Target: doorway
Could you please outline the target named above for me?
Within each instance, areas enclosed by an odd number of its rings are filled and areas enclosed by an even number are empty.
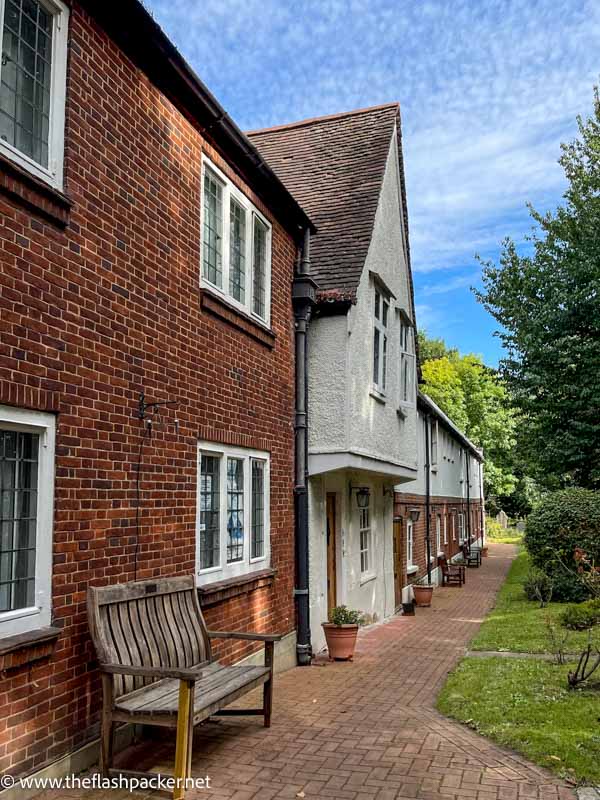
[[[337,604],[337,531],[336,508],[336,493],[327,493],[326,498],[327,540],[327,602],[328,614]]]
[[[403,573],[403,528],[401,519],[395,519],[393,523],[393,553],[394,575],[395,607],[397,611],[400,608],[402,603]]]

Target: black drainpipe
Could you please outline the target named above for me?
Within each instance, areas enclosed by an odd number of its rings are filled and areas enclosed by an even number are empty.
[[[430,459],[430,417],[427,413],[425,417],[425,482],[426,494],[425,498],[426,502],[425,512],[426,516],[426,550],[427,568],[428,582],[430,585],[432,581],[431,568],[431,551],[430,500],[430,472],[431,468]]]
[[[468,541],[471,545],[471,525],[470,502],[470,458],[469,451],[465,449],[466,467],[467,493],[467,527]]]
[[[296,587],[294,591],[297,611],[297,660],[299,665],[310,665],[312,653],[311,648],[309,594],[309,541],[307,473],[308,457],[307,380],[307,333],[312,309],[315,303],[316,285],[310,275],[310,231],[307,227],[304,232],[302,252],[293,282],[292,294],[295,322],[295,483],[294,491],[295,515]]]

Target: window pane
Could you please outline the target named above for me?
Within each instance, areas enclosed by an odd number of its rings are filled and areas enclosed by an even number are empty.
[[[382,390],[385,390],[386,386],[387,355],[387,337],[384,333],[383,338],[382,366],[381,375],[381,386]]]
[[[246,210],[232,198],[230,208],[230,259],[229,282],[229,290],[232,297],[242,303],[245,303],[245,258],[246,236]]]
[[[264,527],[265,505],[264,468],[264,462],[252,460],[252,485],[251,489],[252,503],[252,520],[251,543],[251,558],[260,558],[264,556]]]
[[[220,514],[220,457],[201,455],[200,497],[200,516],[199,549],[200,568],[205,569],[218,566],[220,562],[220,526],[219,522]]]
[[[8,611],[33,606],[35,601],[35,566],[39,435],[11,430],[0,430],[0,612]]]
[[[243,560],[244,540],[244,488],[243,459],[228,458],[227,463],[227,530],[228,534],[227,545],[227,563]]]
[[[383,300],[382,303],[383,314],[382,319],[382,323],[384,327],[387,327],[388,312],[389,308],[389,304],[387,300]]]
[[[253,261],[253,311],[263,319],[266,315],[266,269],[267,247],[267,227],[256,217],[254,218]]]
[[[374,331],[373,360],[373,382],[375,385],[379,385],[379,359],[380,337],[380,332],[376,327]]]
[[[359,519],[360,549],[361,573],[365,573],[371,571],[371,540],[370,517],[370,510],[368,507],[359,509]]]
[[[376,290],[375,295],[374,315],[376,319],[379,319],[380,315],[380,294]]]
[[[218,287],[222,287],[222,243],[223,221],[222,207],[223,203],[223,187],[210,170],[206,169],[204,179],[204,211],[203,234],[203,274],[204,278]]]
[[[2,67],[0,73],[0,138],[44,167],[48,167],[49,115],[49,100],[51,80],[51,61],[52,31],[51,16],[34,0],[7,0],[5,10],[2,41]]]

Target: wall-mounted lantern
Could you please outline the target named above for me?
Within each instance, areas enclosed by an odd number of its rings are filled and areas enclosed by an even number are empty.
[[[419,520],[421,511],[417,508],[411,508],[409,512],[410,517],[413,523],[415,523]]]
[[[359,509],[365,509],[369,507],[370,497],[370,489],[367,487],[356,487],[350,486],[350,494],[352,494],[352,491],[356,491],[356,495],[357,505]]]

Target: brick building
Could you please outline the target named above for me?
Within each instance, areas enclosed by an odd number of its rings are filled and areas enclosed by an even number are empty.
[[[279,656],[282,663],[294,661],[293,559],[294,327],[291,288],[298,248],[310,220],[136,0],[63,3],[59,0],[6,0],[3,9],[4,50],[0,75],[0,466],[2,477],[0,567],[0,773],[28,774],[95,739],[98,709],[98,678],[88,634],[85,602],[87,585],[196,572],[209,627],[286,633]],[[248,655],[247,644],[226,644],[220,654],[232,661]]]
[[[430,561],[431,576],[434,583],[440,582],[440,571],[437,565],[438,556],[445,555],[449,561],[459,554],[461,546],[466,542],[484,543],[483,455],[427,395],[419,392],[417,398],[417,455],[419,467],[416,480],[411,483],[397,486],[394,496],[394,583],[397,604],[407,601],[411,596],[410,584],[416,580],[428,576],[427,563],[427,520],[429,516]]]

